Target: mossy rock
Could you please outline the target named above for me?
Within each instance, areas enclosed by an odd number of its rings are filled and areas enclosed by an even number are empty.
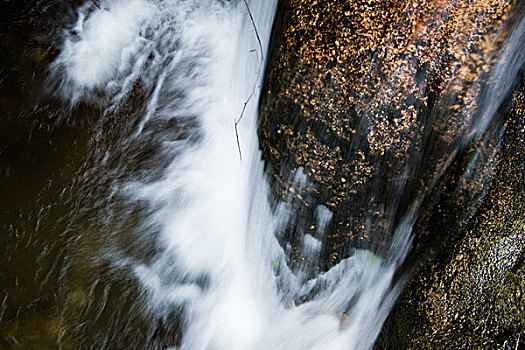
[[[515,349],[525,345],[525,289],[525,182],[522,175],[525,170],[525,87],[513,97],[513,110],[506,116],[507,128],[503,136],[500,157],[495,176],[488,194],[474,217],[464,225],[465,229],[460,230],[461,236],[440,252],[433,261],[424,266],[406,288],[406,292],[389,320],[390,348],[427,349],[472,348],[495,349]]]
[[[300,232],[307,232],[316,223],[307,220],[313,215],[316,204],[323,204],[335,214],[323,238],[322,268],[326,269],[352,253],[355,247],[367,246],[381,256],[398,224],[411,208],[416,208],[419,217],[414,227],[414,249],[400,272],[415,274],[381,337],[383,346],[391,348],[485,348],[514,345],[522,331],[518,282],[521,278],[521,240],[513,238],[516,221],[523,218],[516,210],[522,206],[517,177],[522,172],[521,146],[523,127],[522,93],[512,97],[512,89],[484,132],[473,131],[468,125],[476,125],[476,114],[490,72],[502,51],[511,26],[523,9],[523,4],[514,0],[486,1],[341,1],[282,1],[260,106],[259,140],[275,197],[290,202],[298,214],[298,219],[283,235],[283,244],[296,244]],[[504,243],[516,250],[506,265],[495,268],[493,254]],[[306,173],[306,185],[297,189],[297,173]],[[484,291],[470,296],[468,304],[463,301],[474,286]],[[300,261],[300,252],[293,251],[290,262]]]

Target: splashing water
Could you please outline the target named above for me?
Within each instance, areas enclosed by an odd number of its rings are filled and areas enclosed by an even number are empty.
[[[391,247],[384,260],[363,249],[327,271],[310,278],[305,271],[292,271],[286,264],[286,247],[280,247],[277,237],[293,213],[285,203],[273,208],[270,204],[269,186],[265,177],[256,135],[258,87],[238,126],[240,150],[237,145],[234,125],[255,84],[259,86],[262,80],[260,61],[267,53],[260,52],[253,26],[242,1],[225,2],[208,0],[160,1],[133,0],[105,2],[98,8],[88,5],[78,9],[78,19],[52,69],[61,79],[54,85],[61,95],[74,103],[104,96],[108,111],[121,103],[138,81],[151,92],[133,137],[151,132],[146,125],[155,120],[196,120],[190,131],[197,137],[164,142],[163,146],[172,159],[161,178],[152,182],[133,181],[125,183],[123,192],[132,200],[146,202],[154,211],[148,219],[152,226],[159,227],[161,246],[152,261],[133,263],[133,272],[147,294],[151,311],[161,314],[174,307],[181,312],[183,337],[178,349],[367,349],[372,347],[400,289],[393,281],[394,273],[410,249],[413,216],[406,217],[397,230]],[[277,0],[261,0],[248,2],[265,49],[268,43]],[[305,235],[303,241],[304,255],[314,260],[318,259],[324,230],[332,218],[329,210],[321,205],[316,213],[319,230],[317,237]],[[310,301],[298,303],[301,298]]]

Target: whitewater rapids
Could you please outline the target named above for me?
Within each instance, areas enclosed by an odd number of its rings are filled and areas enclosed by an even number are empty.
[[[248,1],[249,11],[243,1],[195,0],[178,1],[116,0],[101,2],[99,8],[88,2],[79,9],[75,26],[66,32],[63,49],[51,68],[58,80],[54,87],[59,95],[73,105],[83,101],[98,103],[109,113],[126,100],[138,82],[149,93],[143,114],[128,142],[133,143],[140,135],[153,132],[147,126],[156,120],[174,120],[181,125],[188,125],[193,137],[162,142],[164,152],[173,156],[160,178],[153,181],[127,181],[114,189],[133,201],[146,202],[152,211],[143,227],[158,227],[160,246],[153,260],[146,263],[120,257],[122,264],[131,264],[134,275],[147,297],[151,312],[161,314],[174,308],[180,311],[182,339],[177,349],[192,350],[303,349],[371,349],[400,290],[400,285],[393,285],[394,273],[410,249],[413,218],[409,215],[398,228],[391,248],[384,259],[362,250],[312,279],[307,273],[290,269],[287,263],[287,247],[281,247],[278,238],[294,212],[284,203],[272,207],[269,187],[257,141],[257,105],[272,24],[277,4],[276,0]],[[320,206],[317,211],[318,232],[316,236],[304,235],[302,250],[313,261],[318,261],[325,228],[331,219],[329,210]],[[247,106],[235,132],[234,122],[238,120],[247,101]],[[295,301],[307,295],[309,302],[299,303]],[[305,182],[305,177],[297,176],[296,182]],[[255,29],[248,13],[254,15]],[[256,36],[261,38],[262,53]],[[317,294],[315,286],[323,286]]]

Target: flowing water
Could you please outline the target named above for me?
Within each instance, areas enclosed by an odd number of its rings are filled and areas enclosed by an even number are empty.
[[[65,286],[71,293],[63,303],[70,314],[80,304],[80,321],[63,333],[80,331],[101,339],[96,348],[117,348],[112,339],[133,337],[125,332],[151,332],[141,341],[164,336],[125,320],[127,311],[152,322],[161,322],[171,329],[169,346],[178,349],[288,349],[371,349],[402,286],[393,281],[394,274],[410,250],[416,212],[409,211],[397,226],[390,248],[380,258],[368,250],[358,250],[324,273],[315,268],[291,269],[287,262],[291,247],[279,245],[279,238],[295,214],[290,205],[273,201],[257,141],[257,106],[277,0],[259,0],[243,1],[197,0],[118,0],[84,3],[69,14],[73,22],[62,29],[63,46],[50,67],[47,92],[66,102],[68,111],[93,105],[99,115],[86,146],[91,150],[73,185],[83,189],[61,198],[77,208],[64,219],[68,232],[75,232],[83,242],[74,258],[90,266],[106,266],[96,279],[86,276],[86,291]],[[304,234],[300,247],[308,260],[319,261],[324,232],[333,215],[325,206],[316,209],[317,234]],[[132,293],[124,285],[115,297],[110,287],[104,287],[104,277],[137,287]],[[108,325],[110,335],[103,335],[104,325],[90,328],[87,318],[124,326]],[[72,263],[66,264],[82,284],[82,269]],[[113,307],[120,310],[105,315],[113,299],[129,301]],[[308,181],[299,171],[294,180],[298,187]],[[94,253],[79,252],[87,247],[97,246]],[[496,112],[488,106],[483,118]]]
[[[276,1],[251,1],[248,8],[245,3],[202,0],[150,2],[145,0],[102,2],[100,10],[88,4],[78,10],[78,21],[67,35],[62,52],[52,65],[54,77],[61,77],[52,87],[73,105],[82,101],[104,101],[106,114],[119,107],[138,80],[149,93],[143,113],[126,143],[143,142],[144,137],[156,137],[148,126],[159,120],[188,125],[190,137],[162,142],[161,153],[172,155],[161,175],[152,181],[136,180],[114,184],[114,190],[131,202],[140,202],[152,209],[139,225],[156,228],[158,244],[152,258],[146,262],[134,261],[129,257],[113,257],[115,265],[128,265],[146,293],[148,308],[159,314],[172,309],[180,310],[182,337],[178,349],[366,349],[372,346],[399,290],[392,285],[393,274],[409,249],[411,225],[410,219],[397,231],[395,243],[386,259],[377,259],[371,252],[359,251],[333,268],[308,279],[304,271],[291,271],[287,266],[285,249],[278,244],[278,236],[293,213],[284,203],[273,207],[257,141],[257,103]],[[309,259],[318,259],[323,231],[316,237],[305,235],[305,253]],[[327,208],[319,207],[318,216],[321,228],[325,227],[331,216]],[[294,302],[308,294],[311,301],[299,304]],[[322,285],[322,293],[311,292]],[[250,20],[249,13],[253,14],[255,26]],[[237,135],[233,124],[238,120]],[[255,85],[255,95],[249,95]],[[145,234],[138,229],[135,235]]]

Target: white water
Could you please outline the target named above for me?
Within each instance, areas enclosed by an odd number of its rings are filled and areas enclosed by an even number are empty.
[[[79,10],[79,17],[74,34],[68,34],[63,51],[52,67],[62,76],[58,88],[62,96],[74,102],[103,94],[111,107],[118,104],[138,80],[152,90],[141,123],[137,126],[136,135],[146,132],[146,123],[157,118],[182,120],[195,115],[198,121],[200,138],[196,142],[176,141],[165,142],[166,154],[177,154],[160,180],[152,183],[129,183],[125,185],[126,193],[134,199],[148,202],[155,212],[149,220],[160,229],[162,247],[152,264],[134,264],[135,275],[148,295],[152,312],[161,313],[176,306],[183,310],[183,338],[179,349],[204,350],[288,349],[368,349],[372,347],[400,289],[392,284],[393,274],[409,250],[412,222],[409,218],[399,228],[388,256],[383,260],[366,251],[359,251],[327,272],[309,280],[303,272],[290,270],[286,263],[286,247],[281,248],[276,237],[293,213],[284,203],[272,211],[269,201],[269,188],[258,148],[256,106],[259,90],[248,105],[239,127],[241,162],[233,125],[255,84],[260,85],[262,77],[258,75],[261,53],[243,1],[223,2],[216,0],[115,1],[102,2],[100,10],[88,4]],[[266,51],[276,4],[275,0],[251,0],[249,4]],[[324,230],[332,214],[323,206],[316,211],[320,230],[315,236],[305,235],[303,241],[304,254],[314,260],[318,259]],[[307,294],[313,299],[301,305],[294,302]],[[173,98],[179,90],[184,92],[183,98]],[[316,295],[312,292],[317,285],[323,290]]]

